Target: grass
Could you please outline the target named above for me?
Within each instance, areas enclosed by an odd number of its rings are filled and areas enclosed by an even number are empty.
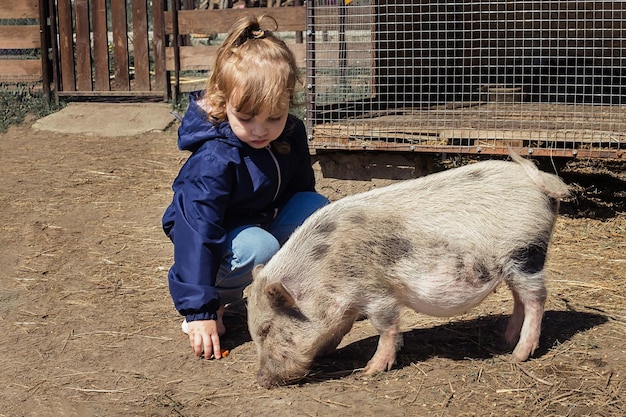
[[[65,106],[65,103],[56,104],[46,98],[42,91],[35,90],[31,84],[6,84],[0,83],[0,133],[5,133],[11,125],[20,125],[27,115],[31,114],[38,118],[46,116],[59,110]]]

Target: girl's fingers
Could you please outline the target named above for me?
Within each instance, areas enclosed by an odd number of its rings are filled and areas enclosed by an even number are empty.
[[[211,336],[211,340],[212,338],[212,348],[216,359],[220,359],[221,357],[221,353],[220,340],[219,336],[216,334]],[[211,357],[209,354],[209,358]]]

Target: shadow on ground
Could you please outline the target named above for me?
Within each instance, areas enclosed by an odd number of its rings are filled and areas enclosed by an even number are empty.
[[[247,319],[247,303],[245,298],[227,306],[224,315],[224,323],[227,329],[227,332],[221,340],[222,346],[224,349],[231,350],[252,340],[248,330]]]
[[[501,349],[502,337],[508,316],[490,315],[470,320],[463,320],[429,328],[415,329],[404,333],[404,345],[398,353],[395,368],[403,368],[426,360],[432,357],[441,357],[459,361],[468,359],[477,360],[488,359],[507,352]],[[317,360],[311,373],[303,382],[321,381],[344,377],[365,366],[376,350],[378,336],[372,336],[350,344],[338,350],[333,354]],[[533,356],[540,357],[548,353],[552,347],[572,338],[575,334],[589,330],[608,321],[608,317],[598,314],[575,311],[547,311],[544,316],[540,346]]]
[[[611,173],[563,172],[562,177],[570,187],[572,193],[572,197],[561,204],[561,214],[574,218],[587,218],[599,220],[607,220],[616,216],[620,213],[626,211],[626,182]]]

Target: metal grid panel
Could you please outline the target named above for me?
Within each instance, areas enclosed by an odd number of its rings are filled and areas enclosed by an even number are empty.
[[[317,0],[307,2],[308,98],[307,120],[313,149],[370,149],[499,154],[511,147],[519,152],[559,156],[626,157],[626,9],[625,1],[516,0],[500,1],[426,0],[417,2],[356,0],[348,1]]]

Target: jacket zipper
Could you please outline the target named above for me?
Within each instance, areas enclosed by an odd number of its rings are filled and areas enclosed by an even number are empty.
[[[277,199],[281,185],[282,181],[280,167],[278,161],[276,157],[273,153],[269,144],[266,148],[268,151],[276,166],[277,172],[278,183],[276,191],[273,200],[274,201]]]

